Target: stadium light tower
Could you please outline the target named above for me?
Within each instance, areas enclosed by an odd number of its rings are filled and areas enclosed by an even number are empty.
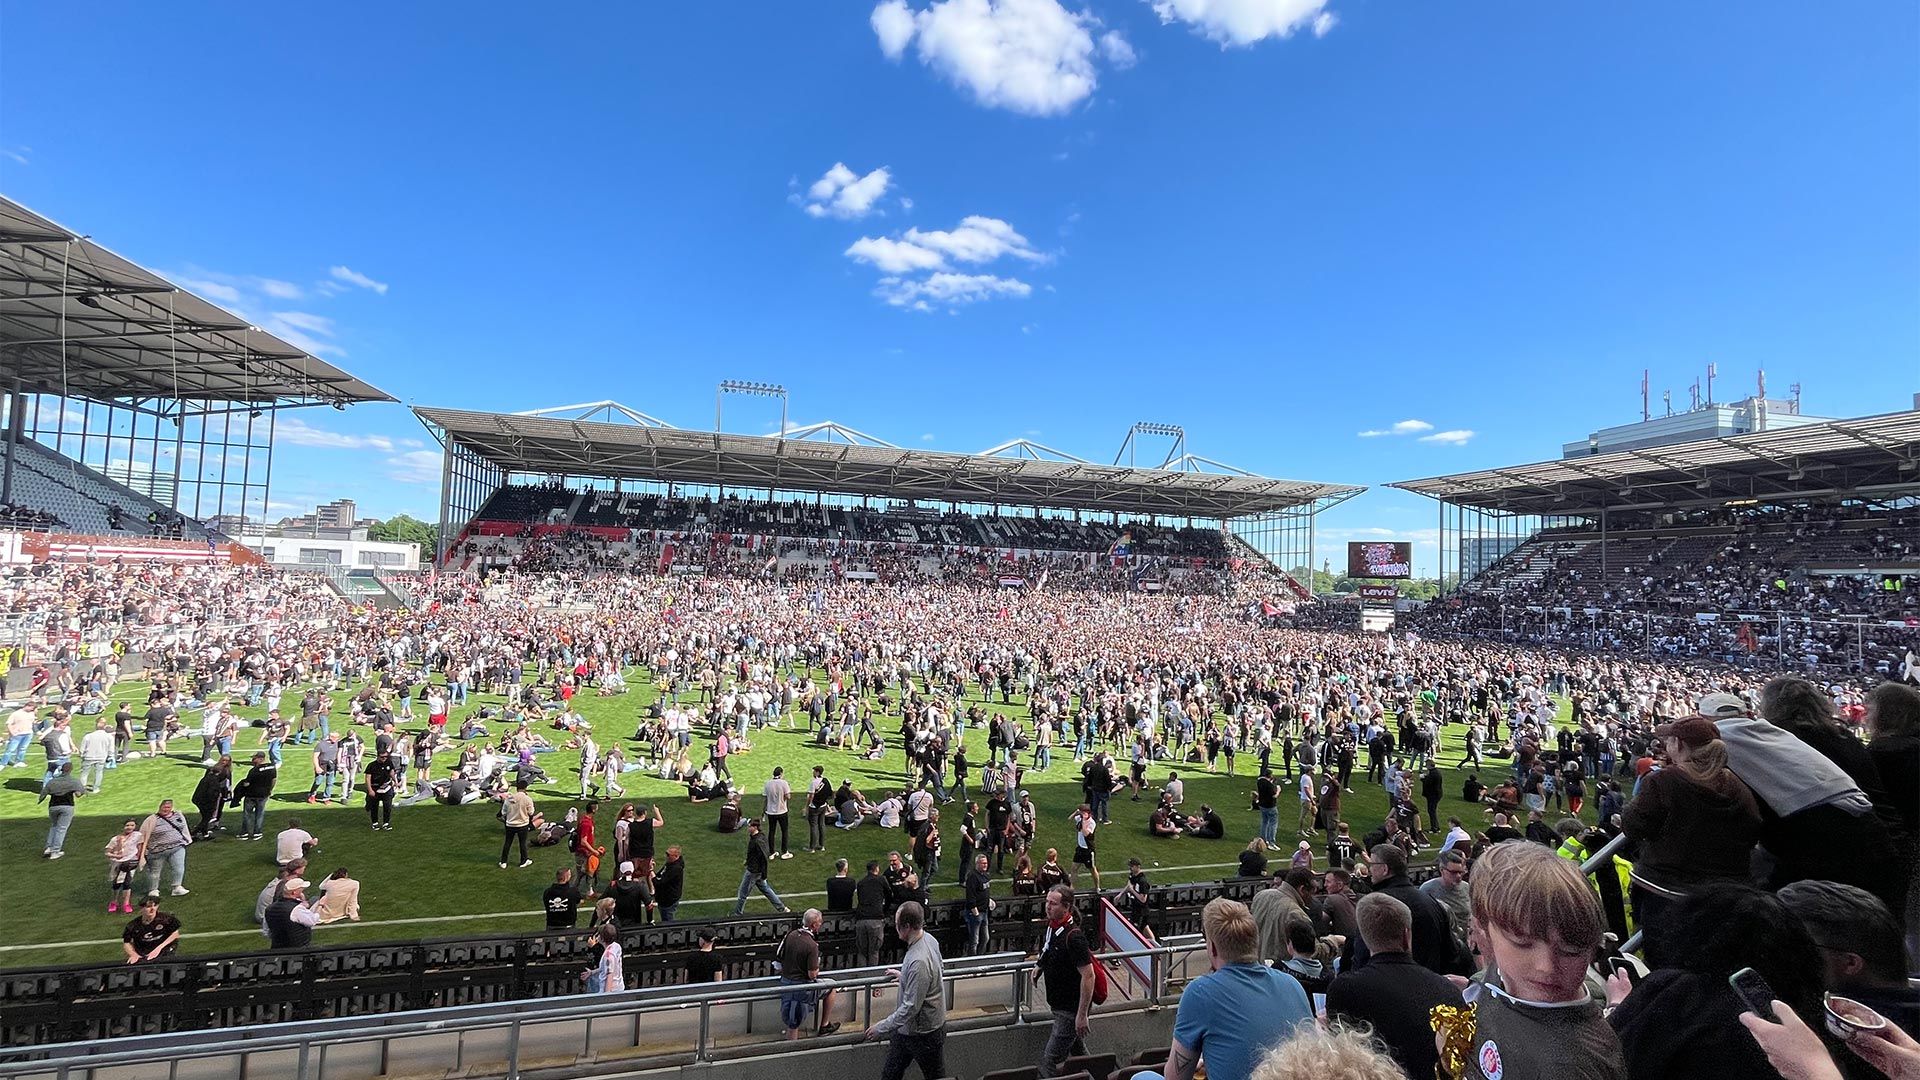
[[[1130,466],[1136,464],[1137,454],[1133,453],[1137,448],[1138,439],[1142,436],[1160,436],[1172,439],[1174,444],[1160,467],[1165,468],[1179,458],[1184,448],[1184,429],[1178,425],[1141,421],[1132,425],[1113,463],[1118,466],[1124,457]]]
[[[716,393],[716,432],[722,431],[722,402],[725,395],[736,394],[779,398],[781,403],[781,418],[778,438],[786,438],[788,391],[783,385],[737,380],[723,380],[718,385]]]

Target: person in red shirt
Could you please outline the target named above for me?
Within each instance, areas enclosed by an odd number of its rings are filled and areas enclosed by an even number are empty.
[[[598,894],[598,868],[606,849],[595,845],[595,815],[598,805],[597,801],[589,801],[584,804],[579,816],[574,836],[573,851],[576,861],[575,881],[585,888],[585,897],[591,899]]]

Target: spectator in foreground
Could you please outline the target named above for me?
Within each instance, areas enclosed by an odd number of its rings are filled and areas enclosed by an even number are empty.
[[[1911,1036],[1920,1034],[1920,992],[1909,984],[1900,925],[1882,902],[1864,889],[1837,883],[1811,881],[1794,883],[1778,891],[1778,900],[1802,922],[1818,951],[1824,968],[1822,983],[1827,991],[1856,1000],[1880,1013]]]
[[[702,927],[696,935],[697,947],[687,961],[687,983],[695,986],[724,981],[725,958],[715,951],[716,933],[711,927]]]
[[[1860,852],[1893,851],[1893,841],[1869,797],[1846,771],[1790,731],[1796,721],[1786,718],[1784,727],[1749,715],[1744,702],[1734,694],[1716,693],[1700,699],[1699,712],[1715,720],[1726,746],[1731,767],[1751,788],[1765,810],[1760,842],[1765,851],[1765,886],[1774,890],[1799,880],[1829,880],[1860,886],[1898,908],[1905,898],[1906,873],[1893,859],[1862,859]],[[1777,703],[1783,719],[1802,695],[1787,694]]]
[[[1830,1055],[1822,1039],[1789,1006],[1777,1001],[1772,1004],[1773,1019],[1764,1019],[1752,1012],[1743,1013],[1739,1019],[1763,1049],[1771,1063],[1786,1080],[1844,1080],[1837,1053]],[[1844,1043],[1849,1051],[1892,1080],[1920,1080],[1920,1043],[1896,1026],[1891,1024],[1859,1034]]]
[[[1086,1054],[1084,1039],[1089,1029],[1089,1013],[1095,980],[1094,958],[1086,935],[1078,925],[1072,886],[1061,884],[1048,889],[1044,903],[1047,926],[1033,980],[1043,980],[1053,1025],[1040,1064],[1042,1076],[1054,1077],[1067,1057]]]
[[[882,1071],[882,1080],[901,1080],[910,1061],[918,1065],[925,1080],[934,1080],[946,1076],[944,1053],[946,1015],[942,957],[936,940],[924,930],[924,914],[920,904],[910,901],[902,904],[895,914],[895,929],[907,948],[899,970],[900,988],[897,1009],[865,1031],[867,1042],[889,1036],[889,1052]],[[980,863],[985,864],[985,856],[978,856]]]
[[[1202,922],[1210,971],[1185,987],[1178,1004],[1172,1047],[1163,1076],[1168,1080],[1191,1080],[1203,1059],[1209,1076],[1236,1077],[1248,1075],[1266,1048],[1285,1039],[1294,1026],[1312,1019],[1314,1009],[1297,979],[1261,963],[1258,947],[1258,930],[1248,906],[1225,897],[1212,899],[1203,909]]]
[[[782,985],[804,986],[808,984],[831,982],[821,978],[821,952],[816,938],[824,917],[819,910],[810,908],[803,913],[799,925],[788,933],[777,949],[777,968]],[[832,1035],[841,1025],[837,1022],[827,1022],[832,1013],[835,991],[830,987],[823,993],[810,988],[782,994],[780,1001],[780,1011],[788,1041],[799,1039],[809,1013],[818,1005],[820,1022],[815,1034],[821,1036]]]
[[[756,889],[766,896],[777,912],[784,914],[789,910],[767,879],[769,853],[761,835],[761,827],[759,818],[747,819],[749,837],[743,873],[732,915],[737,916],[743,914],[747,898],[750,892]]]
[[[194,841],[185,817],[177,812],[171,799],[161,801],[155,813],[146,818],[141,827],[143,859],[142,868],[146,870],[147,894],[158,895],[163,876],[170,876],[173,882],[171,893],[175,896],[187,895],[189,891],[184,884],[187,863],[186,850]]]
[[[653,893],[661,923],[672,923],[683,895],[685,864],[679,845],[670,845],[666,851],[666,859],[655,872]]]
[[[1438,1058],[1429,1018],[1435,1006],[1461,1004],[1461,990],[1442,975],[1427,970],[1411,959],[1412,935],[1411,914],[1406,905],[1395,897],[1374,893],[1361,898],[1356,908],[1359,933],[1365,938],[1371,958],[1366,967],[1337,976],[1326,993],[1327,1019],[1370,1028],[1409,1077],[1433,1077]]]
[[[1904,920],[1907,930],[1908,950],[1920,957],[1920,689],[1888,681],[1877,687],[1867,695],[1865,722],[1870,739],[1868,749],[1885,785],[1889,803],[1901,817],[1908,845],[1909,874],[1906,911],[1893,913]]]
[[[1372,883],[1371,893],[1393,896],[1407,906],[1411,914],[1413,939],[1412,955],[1416,962],[1434,972],[1444,974],[1455,972],[1456,965],[1448,915],[1439,902],[1413,885],[1409,879],[1406,854],[1397,844],[1384,843],[1372,848],[1368,870]],[[1353,951],[1353,967],[1358,968],[1368,963],[1369,954],[1364,939]]]
[[[588,992],[619,992],[625,990],[623,953],[617,924],[604,922],[596,928],[595,935],[602,949],[597,965],[586,977]]]
[[[181,932],[181,924],[175,916],[159,911],[159,896],[150,893],[141,902],[139,915],[127,924],[123,932],[123,948],[127,964],[132,965],[150,961],[172,953],[176,949]]]
[[[1666,939],[1665,915],[1669,909],[1692,892],[1719,883],[1741,883],[1748,879],[1751,852],[1762,831],[1760,811],[1746,784],[1728,768],[1728,751],[1713,720],[1697,715],[1661,725],[1653,732],[1663,745],[1668,765],[1649,774],[1623,814],[1623,830],[1637,849],[1633,860],[1632,893],[1636,918],[1647,934],[1648,960],[1657,965],[1664,962],[1658,953]]]
[[[1609,998],[1619,1000],[1608,1018],[1624,1045],[1629,1077],[1638,1080],[1672,1077],[1742,1080],[1773,1075],[1763,1053],[1736,1023],[1745,1005],[1727,983],[1731,974],[1750,966],[1764,978],[1780,1000],[1805,1015],[1821,1009],[1820,962],[1812,941],[1796,917],[1774,896],[1745,885],[1720,884],[1694,892],[1672,909],[1663,963],[1625,993],[1625,978],[1609,982]]]
[[[1490,847],[1477,862],[1471,900],[1474,936],[1486,966],[1466,987],[1464,1007],[1439,1006],[1432,1017],[1444,1072],[1457,1080],[1550,1077],[1589,1080],[1624,1080],[1627,1074],[1619,1040],[1588,993],[1585,978],[1605,929],[1597,898],[1577,868],[1539,844],[1507,842]]]
[[[322,925],[343,920],[360,921],[359,895],[361,883],[351,877],[346,867],[338,867],[320,886],[320,897],[317,906],[318,920]]]
[[[1338,1026],[1326,1028],[1303,1024],[1286,1040],[1267,1053],[1250,1075],[1250,1080],[1405,1080],[1406,1076],[1391,1057],[1382,1051],[1377,1042],[1361,1032]]]

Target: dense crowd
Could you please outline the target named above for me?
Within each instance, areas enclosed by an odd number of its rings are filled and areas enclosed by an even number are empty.
[[[620,777],[636,766],[687,784],[690,800],[717,800],[747,837],[737,910],[757,891],[783,911],[768,868],[789,850],[788,813],[806,816],[810,849],[828,845],[826,827],[899,829],[902,842],[870,899],[909,950],[914,1009],[874,1031],[898,1042],[899,1065],[936,1059],[938,951],[916,921],[944,852],[958,852],[970,930],[989,919],[996,874],[1017,890],[1060,893],[1037,949],[1054,1026],[1043,1065],[1052,1073],[1087,1046],[1092,958],[1072,913],[1074,887],[1105,891],[1151,928],[1142,872],[1099,866],[1100,834],[1126,799],[1122,824],[1166,835],[1219,835],[1219,814],[1182,798],[1179,771],[1248,771],[1261,823],[1241,866],[1271,884],[1249,905],[1208,908],[1210,974],[1183,994],[1166,1075],[1246,1075],[1323,993],[1329,1017],[1365,1021],[1401,1069],[1426,1076],[1435,1058],[1448,1075],[1763,1076],[1793,1053],[1856,1066],[1836,1042],[1819,1045],[1823,1009],[1915,1028],[1898,915],[1909,913],[1920,743],[1920,697],[1893,683],[1771,681],[1695,656],[1641,656],[1429,636],[1419,642],[1271,626],[1243,596],[985,587],[941,581],[851,582],[521,570],[421,580],[402,609],[350,609],[317,581],[232,566],[63,565],[17,569],[0,587],[8,611],[47,610],[55,652],[31,672],[27,703],[8,717],[8,760],[42,748],[55,858],[75,799],[140,744],[196,743],[209,766],[190,798],[197,822],[168,804],[132,827],[126,878],[113,881],[115,907],[127,907],[142,862],[148,891],[185,890],[186,850],[196,837],[261,835],[253,801],[288,746],[332,757],[308,798],[355,798],[379,830],[410,800],[495,805],[512,865],[515,841],[568,843],[578,860],[554,886],[562,911],[597,898],[598,988],[618,989],[618,935],[600,927],[673,915],[664,895],[680,851],[653,859],[654,809],[624,809],[604,846],[590,812],[545,823],[526,798],[546,748],[578,749],[582,798],[619,798]],[[902,764],[899,789],[871,793],[778,775],[760,792],[740,792],[726,761],[769,725],[801,725],[817,743]],[[305,881],[302,838],[281,833],[286,867],[262,898],[270,941],[297,946],[329,889]],[[1022,778],[1046,767],[1069,767],[1084,791],[1068,852],[1030,850],[1033,819]],[[631,737],[579,724],[575,697],[625,692],[636,678],[652,682],[659,699]],[[1485,820],[1440,823],[1435,810],[1442,738],[1459,741]],[[126,651],[146,657],[154,682],[143,714],[102,711]],[[128,926],[129,958],[165,955],[179,933],[156,899]],[[235,766],[232,701],[269,705],[268,751]],[[1726,976],[1755,969],[1783,1006],[1748,1019]],[[1348,822],[1339,807],[1354,785],[1378,783],[1389,797],[1385,820]],[[790,1033],[833,1008],[807,990],[791,994]],[[1629,846],[1603,859],[1597,890],[1575,867],[1623,834]],[[970,762],[958,734],[985,729],[988,759]],[[328,714],[328,692],[352,690],[346,717]],[[1648,967],[1617,955],[1638,931]],[[1430,858],[1438,876],[1414,887],[1409,868]],[[1278,1055],[1305,1053],[1311,1034],[1282,1042]],[[228,805],[246,806],[237,833],[221,820]],[[1595,963],[1633,970],[1603,985]],[[502,706],[468,706],[475,692],[500,695]],[[868,921],[855,877],[847,901]],[[1329,1054],[1367,1050],[1334,1038]],[[1283,808],[1297,835],[1280,842]],[[1590,800],[1599,825],[1574,817]]]

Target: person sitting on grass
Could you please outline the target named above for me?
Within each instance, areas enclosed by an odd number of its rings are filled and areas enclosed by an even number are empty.
[[[361,921],[359,902],[360,882],[350,877],[347,867],[338,867],[320,886],[320,896],[317,906],[318,923],[324,924],[344,920]]]
[[[1187,835],[1201,839],[1219,839],[1224,837],[1225,827],[1221,816],[1208,804],[1202,804],[1200,814],[1188,818],[1186,823]]]
[[[1163,794],[1159,804],[1149,818],[1148,827],[1149,835],[1160,838],[1172,838],[1184,835],[1184,830],[1177,820],[1172,808],[1170,796]]]

